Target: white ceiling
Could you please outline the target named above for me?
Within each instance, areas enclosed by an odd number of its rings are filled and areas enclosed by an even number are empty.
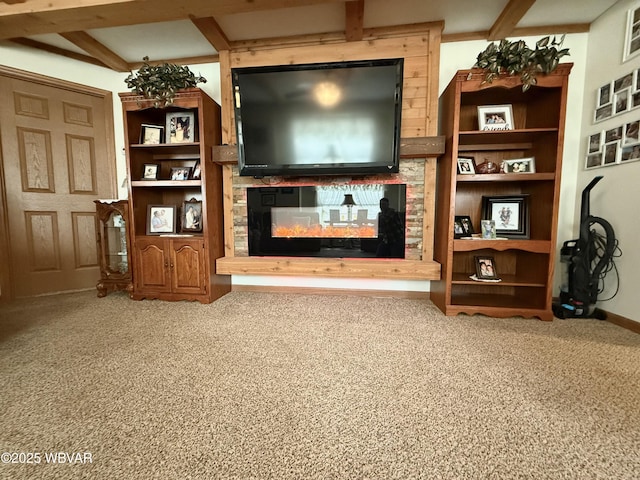
[[[511,28],[503,27],[501,31],[513,36],[558,34],[583,31],[618,0],[355,0],[348,2],[344,0],[255,0],[244,2],[237,0],[209,0],[166,1],[122,0],[110,3],[115,10],[106,12],[81,5],[104,4],[104,0],[66,0],[55,2],[40,0],[0,0],[0,40],[16,39],[24,44],[84,60],[104,60],[99,50],[88,48],[81,42],[67,40],[59,34],[82,31],[117,59],[129,69],[137,68],[143,57],[148,56],[152,61],[203,62],[215,60],[217,49],[190,18],[210,18],[215,26],[214,32],[233,48],[234,44],[251,40],[263,41],[267,39],[345,33],[346,25],[355,22],[362,30],[444,21],[443,41],[489,39],[493,28],[501,25],[501,15],[507,17],[506,24],[512,23]],[[348,17],[346,4],[365,6],[362,17]],[[49,5],[64,5],[70,8],[64,12],[64,22],[55,17]],[[126,24],[139,21],[134,12],[145,9],[145,23]],[[176,20],[162,21],[170,12]],[[292,4],[303,4],[296,7],[288,7]]]

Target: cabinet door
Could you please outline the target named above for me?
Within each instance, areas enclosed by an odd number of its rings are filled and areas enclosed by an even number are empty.
[[[171,266],[172,290],[174,293],[197,294],[205,294],[207,290],[208,276],[205,266],[204,240],[173,240],[171,243]]]
[[[141,293],[152,292],[171,292],[171,287],[169,269],[170,265],[169,260],[170,260],[166,246],[166,240],[159,238],[143,237],[136,239],[135,258],[136,265],[135,278],[136,291]]]

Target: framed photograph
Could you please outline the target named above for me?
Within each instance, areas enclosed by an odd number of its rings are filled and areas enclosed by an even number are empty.
[[[478,279],[489,280],[495,280],[499,279],[496,268],[494,257],[490,256],[475,256],[476,275]]]
[[[202,202],[195,199],[193,199],[184,202],[182,208],[182,231],[191,232],[202,232]]]
[[[608,104],[603,106],[596,109],[595,112],[594,118],[594,122],[599,122],[611,117],[613,113],[613,104]]]
[[[626,124],[624,128],[623,145],[629,145],[633,144],[640,143],[640,121],[635,121]]]
[[[640,92],[635,92],[637,93],[633,93],[631,99],[630,108],[633,109],[639,107],[640,107]]]
[[[602,148],[602,132],[598,132],[600,133],[593,134],[588,137],[588,145],[587,150],[588,154],[600,152]]]
[[[176,207],[173,205],[148,205],[147,224],[147,235],[160,235],[164,233],[176,233]]]
[[[171,174],[170,179],[173,180],[177,180],[181,181],[184,180],[188,180],[190,177],[191,167],[172,167],[171,170]]]
[[[604,146],[604,155],[603,166],[612,165],[619,163],[620,148],[620,141],[615,141],[610,143],[606,143]]]
[[[475,163],[473,157],[458,157],[457,161],[458,169],[458,173],[463,174],[475,174]]]
[[[529,158],[524,158],[505,160],[503,162],[503,173],[535,173],[535,157],[527,157]]]
[[[504,105],[477,106],[478,114],[479,130],[483,130],[487,131],[494,130],[514,130],[512,107],[509,103]]]
[[[630,98],[630,89],[629,88],[619,91],[614,94],[614,114],[619,114],[629,110]]]
[[[163,139],[164,127],[156,125],[142,124],[141,127],[140,144],[158,144],[163,143]]]
[[[599,88],[598,92],[597,103],[597,108],[607,104],[611,103],[612,99],[611,97],[612,91],[612,87],[611,83],[609,83]]]
[[[634,57],[640,53],[640,6],[636,6],[638,8],[630,9],[627,14],[627,21],[623,57],[623,63]]]
[[[621,90],[626,89],[632,86],[633,82],[633,73],[629,73],[617,79],[613,83],[614,88],[613,89],[614,94],[621,91]]]
[[[158,180],[159,169],[159,165],[157,164],[144,164],[143,169],[142,176],[142,180]]]
[[[470,216],[454,216],[454,238],[470,237],[474,232],[475,234],[473,227]]]
[[[190,143],[195,142],[195,121],[194,112],[170,112],[166,114],[166,126],[167,138],[166,143],[174,144],[177,143]]]
[[[602,150],[598,152],[596,152],[588,154],[586,160],[585,168],[588,169],[597,168],[602,166],[603,156]]]
[[[528,195],[522,195],[483,196],[483,219],[490,220],[494,220],[496,225],[496,235],[511,238],[529,239],[529,224]]]
[[[191,172],[191,179],[197,180],[201,179],[201,167],[200,160],[196,160]]]
[[[621,126],[605,131],[605,137],[604,142],[606,143],[614,141],[619,140],[622,138],[623,131],[622,126]]]
[[[640,160],[640,145],[634,145],[632,146],[626,146],[621,149],[620,163],[625,163]]]

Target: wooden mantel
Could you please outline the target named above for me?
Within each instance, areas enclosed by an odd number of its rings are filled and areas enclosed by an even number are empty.
[[[223,188],[225,256],[216,261],[217,274],[346,278],[363,278],[397,280],[440,280],[440,264],[433,260],[435,212],[435,186],[437,159],[445,152],[445,139],[438,136],[438,87],[440,44],[443,25],[435,24],[415,32],[404,34],[392,31],[379,31],[375,37],[366,40],[329,43],[321,41],[275,44],[263,49],[233,49],[219,51],[222,95],[222,140],[225,145],[213,148],[212,160],[222,165]],[[237,173],[237,141],[233,117],[234,101],[232,94],[231,69],[240,67],[295,64],[336,61],[378,59],[404,57],[403,97],[400,156],[408,165],[420,164],[420,175],[415,184],[420,191],[420,202],[412,205],[417,209],[420,220],[421,240],[414,256],[402,259],[292,257],[271,257],[249,256],[244,253],[238,254],[235,247],[237,219],[246,214],[246,206],[238,193],[246,184]],[[239,225],[238,230],[241,239],[243,233]]]

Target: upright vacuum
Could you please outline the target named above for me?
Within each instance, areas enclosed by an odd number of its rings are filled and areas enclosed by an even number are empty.
[[[578,239],[565,241],[561,249],[561,285],[559,301],[553,304],[554,315],[559,318],[587,318],[606,319],[606,313],[595,307],[601,289],[601,281],[609,270],[616,267],[613,261],[614,254],[618,248],[613,228],[605,219],[590,215],[590,192],[593,188],[603,177],[597,175],[582,192],[582,199],[580,221],[580,234]]]

